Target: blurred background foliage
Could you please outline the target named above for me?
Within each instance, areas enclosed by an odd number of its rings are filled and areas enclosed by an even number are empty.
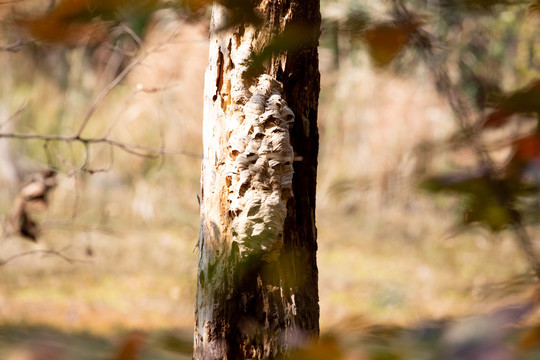
[[[540,19],[539,1],[440,0],[378,1],[322,0],[323,25],[320,50],[322,85],[319,115],[321,141],[317,204],[322,338],[319,344],[296,350],[292,358],[363,359],[538,359],[540,336],[535,289],[540,268],[536,256],[539,213],[538,191],[540,175],[539,95],[540,43],[536,33]],[[0,179],[0,213],[5,227],[0,242],[0,357],[10,359],[136,359],[189,359],[195,294],[196,251],[202,116],[203,77],[208,51],[209,0],[123,0],[0,1]],[[37,243],[23,240],[8,224],[14,200],[31,173],[50,167],[57,169],[56,186],[48,196],[46,210],[30,214],[40,230]],[[288,29],[293,32],[274,39],[252,59],[255,66],[276,51],[295,49],[304,29]],[[224,0],[220,2],[240,14],[231,21],[259,22],[249,0]]]

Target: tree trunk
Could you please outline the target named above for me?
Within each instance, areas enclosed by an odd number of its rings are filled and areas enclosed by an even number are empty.
[[[291,348],[317,338],[319,331],[319,315],[316,256],[315,197],[318,144],[317,116],[319,81],[317,46],[320,26],[319,1],[285,0],[256,0],[256,12],[263,17],[262,26],[242,23],[226,28],[228,21],[245,12],[214,5],[211,28],[210,59],[206,74],[203,144],[204,158],[202,166],[201,217],[194,353],[194,359],[269,359],[286,355]],[[253,55],[269,48],[272,43],[274,52],[260,64]]]

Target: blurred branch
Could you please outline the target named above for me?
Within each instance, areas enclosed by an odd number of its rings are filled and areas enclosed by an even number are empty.
[[[531,286],[535,281],[535,277],[528,272],[514,276],[509,279],[501,281],[487,283],[479,286],[476,290],[479,297],[484,300],[491,299],[503,299],[505,296],[518,294],[523,292],[523,290]],[[468,289],[472,291],[476,289],[472,286]]]
[[[165,45],[169,43],[173,36],[173,35],[168,39],[158,44],[148,51],[143,51],[143,53],[134,60],[104,88],[91,105],[84,117],[76,136],[79,137],[83,132],[89,121],[106,97],[121,81],[125,79],[132,70],[144,61],[147,57],[161,49]],[[142,44],[140,38],[131,30],[125,25],[121,28],[131,35],[137,43],[140,48]]]
[[[135,97],[136,93],[142,92],[150,94],[156,93],[170,89],[175,87],[180,84],[172,84],[167,86],[159,87],[143,87],[142,84],[138,84],[135,89],[130,93],[128,97],[124,103],[117,116],[107,128],[103,137],[108,138],[113,129],[117,125],[120,120],[121,116],[125,113]]]
[[[486,183],[496,198],[501,207],[505,208],[510,216],[509,223],[514,233],[517,244],[538,280],[540,281],[540,262],[535,253],[532,241],[522,221],[522,217],[519,211],[513,207],[508,195],[510,193],[503,182],[497,180],[500,171],[496,167],[482,140],[481,136],[475,123],[481,123],[473,121],[472,116],[473,111],[463,94],[451,81],[446,63],[434,51],[443,47],[436,45],[435,39],[428,33],[419,27],[411,30],[411,40],[423,59],[434,80],[437,91],[449,104],[460,129],[478,159],[482,171],[488,180]],[[409,12],[402,0],[394,0],[394,15],[398,21],[410,21],[416,16]]]
[[[140,64],[150,55],[154,53],[170,42],[173,36],[172,34],[170,38],[158,44],[148,51],[145,51],[133,61],[103,89],[89,107],[76,134],[72,136],[48,135],[38,134],[0,133],[0,138],[26,140],[40,140],[45,142],[45,148],[48,153],[48,142],[80,143],[84,145],[86,149],[86,155],[85,162],[81,170],[91,173],[107,171],[109,169],[88,169],[89,157],[89,146],[93,144],[108,144],[111,149],[111,162],[113,158],[113,148],[118,148],[133,155],[151,158],[155,158],[167,154],[177,154],[184,155],[196,158],[201,158],[202,154],[192,152],[178,149],[167,149],[163,144],[159,147],[154,147],[133,143],[129,143],[113,140],[108,138],[112,129],[118,121],[113,122],[108,128],[102,137],[94,138],[86,138],[81,135],[92,117],[104,100],[116,86],[120,84],[134,68]],[[139,92],[154,93],[168,89],[176,85],[146,88],[139,84],[129,97],[128,102],[132,100],[135,94]],[[120,29],[130,35],[142,50],[142,41],[130,28],[123,24]],[[6,120],[1,123],[5,123],[10,121],[24,110],[26,106],[23,106]],[[9,47],[14,49],[22,44],[20,42]],[[125,105],[120,112],[125,111]]]
[[[106,86],[94,101],[91,105],[89,109],[86,113],[82,123],[77,133],[77,137],[79,137],[88,123],[90,119],[101,104],[105,98],[126,76],[150,54],[150,52],[145,52],[132,62]]]
[[[77,135],[73,136],[44,135],[40,134],[28,134],[6,133],[0,133],[0,138],[7,138],[25,140],[59,141],[69,143],[78,142],[87,145],[100,143],[108,144],[114,147],[116,147],[134,155],[154,158],[161,155],[172,154],[178,154],[198,158],[199,158],[203,155],[201,154],[179,149],[158,148],[134,143],[129,143],[108,139],[104,137],[100,138],[85,138]],[[145,153],[139,152],[137,151],[145,151]]]
[[[0,47],[0,51],[6,51],[15,53],[20,51],[22,47],[32,43],[34,42],[33,40],[27,41],[22,41],[18,40],[18,41],[12,44],[7,45],[3,46]],[[8,3],[0,3],[0,5],[3,5]]]
[[[130,27],[123,23],[121,23],[118,27],[119,29],[129,35],[130,35],[137,45],[140,50],[143,46],[143,42],[142,40]]]
[[[10,262],[19,258],[37,254],[50,255],[58,257],[62,259],[71,264],[79,262],[80,263],[89,263],[93,262],[89,260],[77,259],[66,256],[63,252],[69,248],[69,245],[59,250],[53,249],[47,249],[35,250],[19,253],[4,259],[0,259],[0,266],[4,266]]]
[[[4,126],[8,124],[12,121],[23,112],[27,109],[27,103],[25,103],[19,107],[15,112],[6,119],[2,121],[0,121],[0,129]]]

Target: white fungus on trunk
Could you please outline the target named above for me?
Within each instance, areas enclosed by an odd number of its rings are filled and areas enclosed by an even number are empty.
[[[229,214],[232,218],[232,241],[237,243],[242,260],[251,255],[261,255],[264,260],[269,261],[276,259],[282,244],[283,226],[287,211],[287,202],[292,196],[292,185],[294,152],[290,142],[289,132],[294,120],[294,114],[282,98],[282,85],[269,75],[260,75],[255,86],[247,91],[239,89],[237,93],[242,95],[237,98],[233,95],[233,104],[240,105],[234,115],[235,121],[229,121],[228,154],[226,160],[226,183],[230,191],[227,198],[230,205]]]
[[[258,42],[256,29],[249,27],[242,30],[232,29],[230,35],[223,31],[212,32],[210,64],[206,74],[205,123],[205,151],[203,163],[203,189],[201,238],[209,246],[224,246],[231,249],[236,245],[242,261],[251,256],[258,256],[269,262],[277,259],[283,242],[283,227],[287,212],[287,202],[292,196],[292,182],[294,153],[290,141],[290,132],[295,116],[284,100],[282,84],[270,75],[264,74],[254,78],[248,75],[250,59]],[[227,10],[215,4],[214,11],[219,10],[213,19],[212,28],[219,28],[226,17]],[[212,232],[211,228],[219,226],[221,230]]]

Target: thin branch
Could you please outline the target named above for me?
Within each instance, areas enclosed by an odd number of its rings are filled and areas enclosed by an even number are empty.
[[[90,119],[106,97],[121,81],[125,79],[130,72],[137,66],[143,62],[146,58],[164,46],[168,42],[162,42],[153,47],[151,50],[143,52],[140,56],[133,61],[104,88],[91,105],[84,117],[81,125],[77,133],[77,136],[80,136],[84,130]]]
[[[28,103],[24,103],[11,115],[6,119],[5,120],[0,122],[0,129],[11,122],[17,117],[23,113],[28,107]]]
[[[50,255],[58,257],[62,259],[71,264],[78,262],[81,263],[89,263],[93,262],[89,260],[70,258],[61,252],[69,248],[70,247],[65,247],[59,250],[51,249],[34,250],[20,253],[11,256],[4,259],[0,259],[0,266],[3,266],[16,259],[32,255],[41,254],[46,255]]]
[[[44,221],[41,225],[42,229],[46,230],[49,229],[53,229],[56,231],[76,232],[90,234],[98,233],[107,236],[121,238],[119,237],[125,236],[120,232],[104,225],[87,225],[77,224],[73,222],[73,218],[68,220],[50,220]]]
[[[5,51],[15,53],[19,52],[22,48],[24,46],[29,44],[33,42],[34,41],[27,41],[23,42],[19,40],[18,41],[12,44],[9,44],[4,46],[0,46],[0,51]],[[0,5],[4,5],[4,3],[0,3]]]
[[[118,124],[130,105],[137,94],[137,93],[142,92],[150,94],[156,93],[168,90],[179,86],[179,84],[172,84],[160,87],[145,87],[144,88],[142,84],[138,84],[134,90],[129,94],[118,114],[108,127],[102,137],[104,138],[108,138],[114,128]]]
[[[46,140],[43,144],[44,151],[47,159],[47,163],[50,168],[54,168],[54,164],[52,158],[51,152],[49,146],[49,142],[47,141]]]
[[[91,105],[89,109],[84,116],[83,121],[77,133],[77,137],[81,135],[88,122],[98,108],[101,104],[106,96],[121,82],[127,75],[149,55],[149,53],[144,53],[132,62],[106,86],[94,101]]]
[[[118,114],[115,119],[113,119],[105,131],[103,137],[108,138],[110,135],[112,131],[120,121],[132,102],[138,92],[138,89],[136,89],[131,92],[128,96],[128,97],[123,104]]]
[[[84,155],[85,153],[84,162],[82,166],[81,165],[81,170],[83,171],[87,170],[90,163],[90,156],[91,158],[90,151],[90,144],[85,142],[84,145],[85,150]]]
[[[78,142],[84,144],[93,144],[104,143],[121,149],[127,152],[138,156],[151,157],[155,157],[168,154],[173,155],[184,155],[196,158],[201,158],[203,154],[201,154],[179,149],[171,149],[161,148],[132,143],[123,142],[109,139],[103,137],[99,138],[86,138],[78,136],[68,136],[50,135],[32,134],[10,133],[0,133],[0,138],[6,138],[26,140],[56,141],[68,143]]]
[[[141,49],[143,45],[142,39],[129,27],[123,23],[122,22],[119,26],[120,29],[126,33],[131,36],[136,43],[139,49]]]

